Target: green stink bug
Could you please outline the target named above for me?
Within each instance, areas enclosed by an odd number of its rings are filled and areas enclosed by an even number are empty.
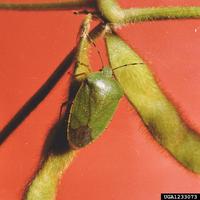
[[[72,148],[77,149],[85,146],[100,136],[100,135],[107,126],[112,117],[120,99],[123,95],[123,92],[117,81],[112,77],[112,70],[108,67],[104,67],[102,71],[91,73],[86,77],[77,93],[70,110],[70,114],[68,122],[68,126],[67,135],[69,143]]]
[[[83,22],[80,32],[81,33],[76,58],[76,65],[74,73],[75,77],[75,81],[82,83],[75,97],[71,106],[68,120],[67,135],[68,141],[70,145],[73,149],[77,149],[85,146],[93,141],[98,138],[107,126],[112,117],[120,99],[123,95],[123,91],[117,82],[112,76],[112,69],[108,67],[104,67],[101,71],[91,73],[87,51],[91,42],[96,48],[94,41],[90,38],[88,34],[90,23],[92,17],[89,13]],[[102,65],[104,65],[99,51],[97,51],[101,59]]]

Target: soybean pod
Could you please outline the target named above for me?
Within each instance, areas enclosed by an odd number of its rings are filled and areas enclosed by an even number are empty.
[[[147,65],[138,64],[137,66],[132,67],[120,68],[114,71],[115,76],[123,89],[125,94],[129,100],[136,109],[141,117],[146,126],[154,138],[166,149],[186,168],[196,173],[200,173],[200,136],[193,130],[187,126],[181,118],[175,107],[164,94],[156,82]],[[120,37],[113,33],[114,34],[107,34],[106,38],[109,60],[112,68],[129,63],[142,63],[143,61]]]

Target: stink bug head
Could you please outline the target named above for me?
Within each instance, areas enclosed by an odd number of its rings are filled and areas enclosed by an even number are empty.
[[[112,69],[108,66],[105,67],[101,70],[105,77],[110,77],[108,78],[112,77]]]
[[[117,81],[112,77],[112,72],[111,68],[110,68],[106,67],[108,68],[103,68],[103,71],[89,74],[86,80],[87,83],[89,88],[92,89],[94,93],[90,93],[95,97],[96,95],[96,101],[98,101],[98,95],[101,94],[105,94],[111,98],[121,98],[121,97],[123,94],[123,92]]]

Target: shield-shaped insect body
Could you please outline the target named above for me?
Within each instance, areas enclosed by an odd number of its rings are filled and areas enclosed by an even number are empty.
[[[100,136],[111,120],[120,99],[123,95],[123,92],[117,81],[112,77],[112,71],[110,67],[105,67],[101,71],[89,74],[83,82],[79,90],[76,95],[71,107],[70,112],[68,123],[67,135],[69,143],[72,148],[77,149],[85,146],[93,141]]]

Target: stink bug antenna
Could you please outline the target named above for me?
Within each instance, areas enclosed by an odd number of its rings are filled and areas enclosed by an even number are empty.
[[[99,55],[102,67],[103,69],[104,65],[103,60],[100,52],[98,48],[92,38],[88,35],[87,36],[88,38],[92,44],[95,48],[97,52],[98,56]]]
[[[141,65],[142,64],[143,65],[145,63],[128,63],[130,64],[125,64],[114,68],[113,70],[114,70],[124,67],[134,65]]]

